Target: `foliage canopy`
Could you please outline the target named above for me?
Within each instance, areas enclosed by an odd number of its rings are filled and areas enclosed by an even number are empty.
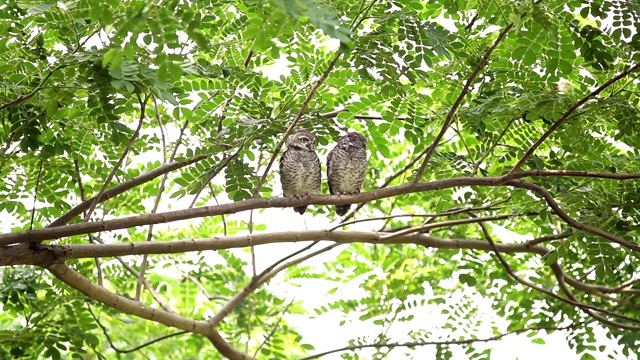
[[[607,350],[610,357],[633,356],[640,345],[640,210],[640,72],[640,4],[636,1],[397,0],[93,1],[58,2],[8,0],[0,8],[0,189],[3,233],[0,237],[0,358],[83,358],[88,353],[95,357],[146,358],[170,354],[174,358],[295,358],[320,356],[316,338],[305,335],[289,321],[292,315],[324,317],[333,312],[345,319],[334,327],[358,324],[374,329],[375,336],[356,333],[337,348],[344,358],[357,358],[366,347],[374,359],[399,354],[417,355],[431,344],[438,358],[451,358],[460,350],[470,358],[486,358],[492,349],[481,343],[524,331],[543,344],[537,332],[563,331],[570,346],[584,359],[600,358],[605,341],[593,335],[600,327],[620,348]],[[286,137],[296,128],[307,128],[319,138],[321,159],[346,130],[362,132],[369,140],[369,172],[361,195],[282,198],[276,165]],[[324,303],[316,307],[284,289],[329,286]],[[445,316],[444,324],[426,325],[415,316],[431,308]],[[360,203],[344,220],[334,217],[331,204]],[[477,302],[487,302],[500,323],[483,321]],[[311,203],[305,223],[289,207]],[[387,332],[393,323],[410,329],[401,335]],[[313,265],[311,259],[329,251],[336,255]],[[284,216],[288,231],[276,231]],[[359,289],[356,297],[343,288]]]

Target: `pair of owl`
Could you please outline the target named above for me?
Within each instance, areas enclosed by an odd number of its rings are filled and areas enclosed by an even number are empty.
[[[283,192],[285,197],[321,194],[321,170],[320,161],[316,153],[316,140],[313,134],[305,130],[300,130],[289,137],[288,147],[283,154],[280,161],[280,175]],[[329,190],[332,195],[355,194],[359,193],[364,180],[367,168],[367,140],[363,135],[357,132],[349,132],[343,136],[329,153],[327,159],[327,174]],[[336,214],[342,216],[346,214],[351,205],[336,205]],[[293,207],[300,215],[305,213],[307,206]]]

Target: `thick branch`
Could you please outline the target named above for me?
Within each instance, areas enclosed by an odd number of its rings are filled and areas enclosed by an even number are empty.
[[[41,241],[95,232],[108,231],[152,224],[164,223],[201,217],[221,215],[262,208],[279,208],[314,204],[319,205],[337,205],[367,202],[378,199],[405,194],[463,186],[502,186],[506,185],[546,192],[543,196],[554,210],[559,210],[558,205],[544,188],[535,185],[513,180],[529,176],[565,176],[559,171],[538,171],[534,172],[517,173],[491,178],[462,177],[435,181],[426,183],[407,184],[351,195],[313,195],[300,198],[291,197],[287,198],[256,198],[233,203],[160,213],[134,216],[111,220],[71,224],[66,226],[10,233],[0,234],[0,246],[20,243]],[[640,174],[615,174],[584,172],[575,172],[571,176],[594,177],[604,177],[622,180],[640,178]],[[624,245],[633,250],[640,251],[640,245],[627,242],[596,228],[593,233],[604,237]],[[570,225],[588,231],[595,228],[583,226],[562,212],[564,220],[571,219]]]
[[[243,353],[236,349],[226,342],[218,332],[214,330],[207,337],[211,342],[214,346],[222,355],[231,360],[256,360],[255,358]]]
[[[110,292],[101,286],[96,285],[86,278],[73,270],[65,264],[54,264],[46,267],[52,274],[69,286],[94,299],[108,306],[128,314],[187,331],[205,335],[223,355],[230,359],[242,359],[249,360],[254,358],[240,352],[228,344],[211,324],[205,321],[189,319],[177,314],[146,306],[142,303]]]
[[[275,243],[282,243],[306,241],[330,241],[340,244],[359,242],[378,244],[414,244],[429,248],[452,249],[467,249],[491,251],[492,247],[485,241],[461,239],[444,239],[422,234],[409,234],[383,240],[384,233],[350,231],[309,230],[302,231],[263,233],[199,239],[153,242],[120,243],[106,244],[78,244],[62,246],[50,246],[40,245],[33,249],[28,243],[0,248],[0,266],[19,265],[35,265],[47,267],[53,264],[73,259],[152,254],[166,254],[238,248]],[[542,256],[550,252],[547,248],[538,245],[534,246],[526,242],[519,244],[495,244],[501,253],[530,253]],[[594,294],[623,292],[615,287],[587,284],[565,275],[565,281],[570,285],[584,292]]]
[[[85,295],[113,308],[132,315],[191,332],[207,335],[211,334],[216,330],[208,322],[189,319],[180,315],[162,310],[150,307],[140,302],[116,294],[109,291],[103,287],[95,284],[85,277],[75,271],[65,264],[52,264],[46,267],[52,274],[69,286],[79,291]]]
[[[263,233],[185,240],[97,244],[76,244],[61,246],[40,245],[32,251],[26,243],[3,248],[0,253],[0,266],[25,264],[45,266],[54,262],[61,262],[74,259],[152,254],[168,254],[210,250],[216,250],[247,247],[275,243],[292,243],[304,241],[331,241],[339,243],[362,242],[380,244],[389,244],[412,243],[428,247],[448,249],[459,249],[463,248],[490,251],[490,246],[483,241],[460,239],[443,239],[421,234],[408,234],[383,240],[384,233],[348,231],[308,230],[302,231]],[[546,254],[549,250],[540,246],[531,246],[525,244],[498,244],[501,252],[506,253],[525,253]],[[33,257],[29,256],[29,251],[33,252]]]

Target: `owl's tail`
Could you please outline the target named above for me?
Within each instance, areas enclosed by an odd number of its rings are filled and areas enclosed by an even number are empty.
[[[307,208],[306,204],[305,206],[293,207],[294,211],[300,214],[300,215],[304,214]]]
[[[344,216],[348,211],[351,206],[351,204],[346,204],[348,205],[336,205],[335,210],[337,215],[342,216]]]

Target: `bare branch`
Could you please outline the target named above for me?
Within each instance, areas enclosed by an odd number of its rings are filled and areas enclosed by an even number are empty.
[[[409,234],[423,232],[431,229],[444,227],[448,227],[457,225],[474,223],[498,220],[502,220],[507,219],[514,215],[499,215],[497,216],[480,217],[476,217],[469,219],[462,219],[445,221],[434,223],[413,227],[387,235],[382,236],[381,239],[383,241],[391,239],[397,237]]]

